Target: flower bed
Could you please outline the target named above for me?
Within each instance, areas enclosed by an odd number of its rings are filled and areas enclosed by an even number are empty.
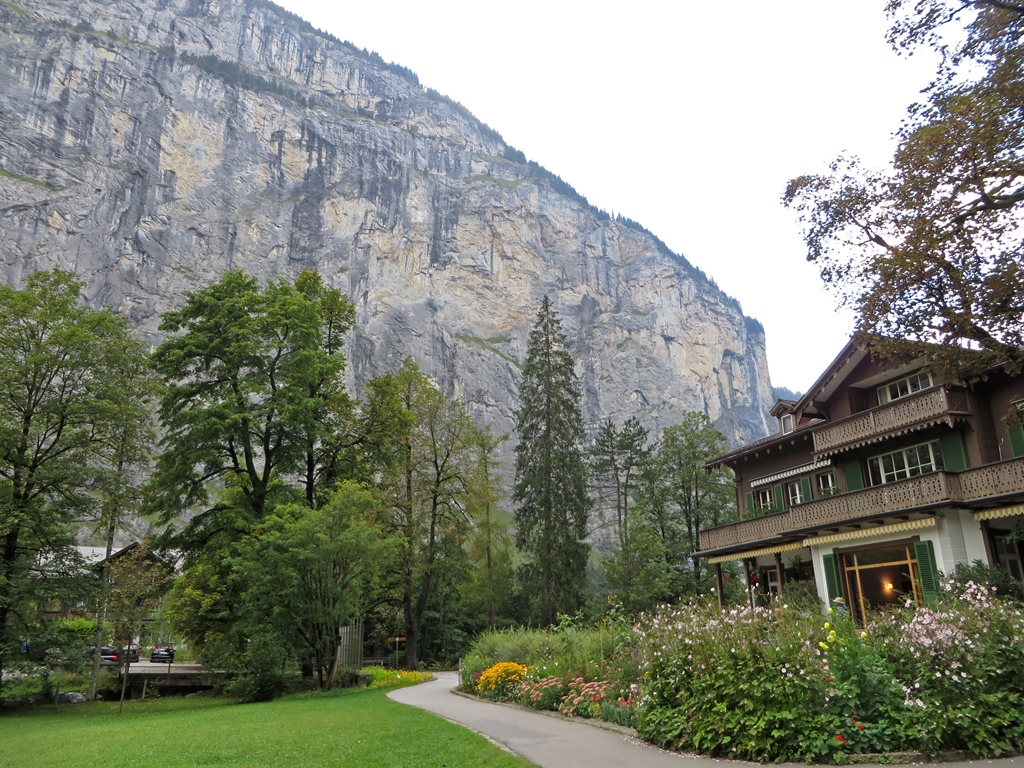
[[[643,622],[641,649],[647,665],[637,730],[646,739],[665,748],[759,761],[846,762],[851,754],[905,751],[927,752],[964,749],[983,758],[1017,753],[1024,748],[1024,616],[1016,603],[995,600],[988,589],[970,583],[961,592],[950,591],[935,607],[919,608],[908,605],[895,612],[878,614],[865,629],[854,626],[847,614],[819,615],[785,609],[738,608],[730,611],[695,607],[672,610]]]

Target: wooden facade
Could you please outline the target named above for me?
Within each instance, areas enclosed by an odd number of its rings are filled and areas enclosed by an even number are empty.
[[[825,603],[840,598],[858,616],[874,605],[921,597],[936,587],[939,572],[951,573],[957,564],[977,561],[1004,566],[1016,578],[1024,580],[1024,549],[1011,533],[1024,527],[1024,430],[1014,416],[1024,407],[1024,380],[996,368],[975,382],[940,380],[923,358],[880,362],[851,342],[799,401],[779,401],[772,410],[779,432],[719,457],[709,467],[727,465],[735,472],[741,521],[701,532],[699,557],[714,563],[744,560],[744,571],[770,575],[756,580],[762,590],[785,591],[784,562],[811,563],[818,594]]]

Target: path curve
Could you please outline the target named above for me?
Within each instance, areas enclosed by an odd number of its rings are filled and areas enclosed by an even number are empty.
[[[433,681],[392,691],[388,695],[392,700],[426,710],[482,734],[543,768],[711,768],[722,765],[751,766],[756,764],[735,762],[685,755],[664,751],[638,740],[630,734],[593,725],[585,720],[570,720],[514,706],[505,705],[454,694],[459,679],[454,672],[436,673]],[[942,768],[1024,768],[1024,757],[943,764]],[[779,764],[796,768],[807,768],[804,764]]]

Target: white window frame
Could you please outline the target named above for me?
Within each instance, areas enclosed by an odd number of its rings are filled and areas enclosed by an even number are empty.
[[[941,470],[943,466],[940,443],[936,440],[906,447],[869,458],[867,464],[869,482],[872,487],[915,477]]]
[[[780,420],[782,433],[787,434],[795,430],[795,418],[793,414],[784,414]]]
[[[766,488],[754,490],[753,494],[755,510],[759,511],[770,511],[774,509],[775,504],[774,491],[772,485]]]
[[[878,402],[882,405],[898,400],[934,386],[933,380],[930,371],[923,370],[902,378],[887,383],[877,388]]]
[[[820,473],[815,476],[815,484],[818,497],[822,498],[834,496],[837,492],[837,485],[835,471],[831,470],[826,472]]]
[[[791,482],[786,483],[784,488],[787,501],[790,507],[795,505],[804,503],[810,499],[804,499],[800,481],[796,480]]]

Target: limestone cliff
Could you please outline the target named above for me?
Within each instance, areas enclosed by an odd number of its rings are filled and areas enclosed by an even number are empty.
[[[675,423],[685,410],[705,411],[734,442],[763,436],[770,395],[763,330],[699,271],[632,222],[609,219],[556,177],[532,164],[454,102],[421,86],[411,72],[324,34],[265,0],[0,1],[0,257],[4,280],[16,285],[31,271],[56,265],[75,270],[87,283],[88,301],[124,312],[139,331],[156,340],[159,315],[189,290],[236,266],[265,278],[292,276],[313,267],[354,302],[359,320],[348,350],[353,387],[412,356],[448,391],[501,431],[510,430],[527,334],[545,293],[561,315],[581,365],[588,421],[637,415],[653,430]]]

